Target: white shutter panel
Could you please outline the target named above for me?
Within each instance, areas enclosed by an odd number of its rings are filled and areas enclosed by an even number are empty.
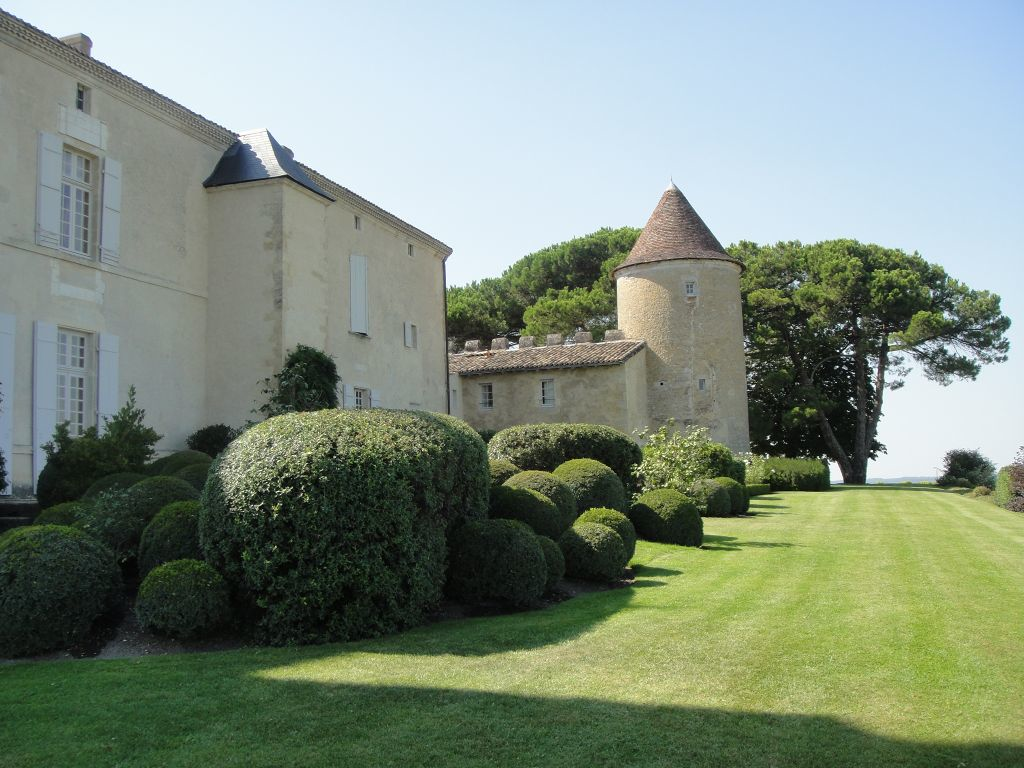
[[[355,407],[354,387],[349,384],[343,384],[343,399],[342,404],[344,409],[351,409]]]
[[[351,330],[355,333],[368,334],[367,278],[367,260],[365,256],[353,254],[350,258],[350,298]]]
[[[100,260],[105,263],[115,265],[119,264],[121,205],[122,192],[121,185],[122,164],[118,161],[110,158],[105,158],[103,165],[103,182],[102,201],[103,205],[101,229],[100,250]]]
[[[98,393],[97,406],[98,422],[101,433],[105,430],[106,420],[115,414],[119,406],[118,386],[119,366],[119,340],[117,336],[109,333],[99,333],[98,364],[98,378],[97,387]]]
[[[408,321],[404,321],[404,342],[406,347],[413,347],[412,330],[412,324]]]
[[[6,459],[8,477],[11,476],[12,466],[13,430],[14,386],[14,349],[15,317],[10,314],[0,313],[0,393],[2,397],[0,404],[0,451]],[[5,486],[0,487],[0,495],[10,495],[12,485],[8,481]]]
[[[37,198],[36,243],[43,246],[58,248],[60,244],[61,189],[63,144],[60,138],[53,134],[39,133],[38,169],[39,179]]]
[[[52,324],[36,321],[34,325],[33,386],[33,476],[34,484],[47,460],[42,446],[52,439],[57,423],[57,326]]]

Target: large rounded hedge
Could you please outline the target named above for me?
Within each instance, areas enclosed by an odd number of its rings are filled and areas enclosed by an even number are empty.
[[[525,470],[505,480],[504,485],[511,487],[530,488],[548,497],[558,508],[562,516],[564,525],[563,530],[573,523],[578,515],[575,498],[572,489],[563,481],[558,478],[552,473],[539,470]]]
[[[285,414],[256,425],[234,440],[214,462],[204,490],[199,522],[200,541],[205,557],[256,608],[258,640],[272,643],[321,642],[376,635],[418,623],[439,600],[444,580],[446,530],[470,519],[486,517],[490,480],[484,442],[467,424],[451,417],[423,412],[377,410],[329,410]]]
[[[185,449],[157,459],[149,464],[145,468],[146,473],[150,475],[173,475],[182,468],[197,463],[208,463],[212,461],[212,457],[204,452],[190,449]]]
[[[560,535],[572,522],[566,522],[564,515],[546,495],[532,489],[504,485],[492,488],[491,493],[489,517],[494,518],[517,520],[526,524],[536,533],[554,538]]]
[[[138,556],[138,568],[140,576],[144,576],[159,565],[176,560],[185,559],[202,560],[202,554],[198,534],[198,520],[200,505],[199,501],[182,501],[171,503],[162,508],[141,533]]]
[[[572,459],[556,467],[552,474],[569,486],[575,498],[577,510],[584,511],[591,508],[604,507],[619,510],[626,510],[626,493],[622,483],[614,471],[600,462],[592,459]]]
[[[489,457],[496,459],[506,459],[525,470],[531,469],[550,471],[571,459],[594,459],[610,467],[617,475],[625,488],[634,489],[636,480],[631,470],[642,461],[642,451],[633,439],[624,433],[609,426],[588,424],[558,424],[515,425],[499,431],[488,444]]]
[[[502,485],[508,479],[521,471],[519,467],[504,459],[489,459],[489,468],[492,486]]]
[[[468,601],[495,599],[515,605],[527,605],[536,601],[544,592],[548,577],[547,562],[539,539],[528,526],[514,519],[472,520],[454,531],[451,537],[447,591],[455,598]]]
[[[558,542],[565,559],[566,573],[569,577],[598,582],[611,582],[619,579],[628,560],[624,543],[617,533],[606,525],[597,523],[577,522],[561,536]]]
[[[693,500],[676,490],[666,488],[651,490],[639,496],[629,511],[629,517],[634,526],[639,537],[646,540],[688,546],[700,547],[703,541],[703,520]]]
[[[110,550],[99,542],[77,530],[64,526],[43,525],[17,528],[0,537],[0,656],[20,656],[69,647],[87,638],[96,621],[116,605],[121,589],[120,574]]]
[[[718,477],[713,480],[728,491],[730,499],[731,514],[734,515],[744,514],[749,508],[749,500],[743,484],[730,477]]]
[[[56,525],[71,526],[80,518],[89,505],[80,501],[73,501],[60,503],[42,510],[32,522],[36,525]]]
[[[547,575],[544,592],[549,593],[554,590],[564,577],[566,568],[564,555],[556,542],[548,537],[538,535],[536,538],[542,549],[546,563]]]
[[[136,600],[135,611],[140,624],[143,628],[156,634],[184,640],[197,639],[211,634],[228,622],[231,616],[230,589],[221,575],[208,564],[192,559],[178,559],[155,567],[141,583]]]
[[[693,483],[689,489],[688,494],[693,500],[702,516],[719,517],[732,516],[732,503],[728,490],[716,481],[711,479],[702,479]]]
[[[92,499],[96,497],[101,493],[110,490],[121,490],[126,489],[147,478],[147,475],[134,472],[118,472],[101,477],[90,485],[81,498],[84,499]]]
[[[634,555],[637,536],[634,526],[627,516],[616,510],[605,508],[591,508],[578,517],[575,524],[584,523],[596,523],[608,526],[618,534],[622,540],[626,551],[627,562]]]
[[[199,462],[183,467],[172,476],[187,482],[199,491],[203,490],[212,462]]]

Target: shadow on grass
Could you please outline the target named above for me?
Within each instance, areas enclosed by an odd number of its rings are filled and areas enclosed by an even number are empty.
[[[785,542],[746,541],[733,536],[705,534],[702,549],[713,551],[736,551],[749,548],[762,549],[789,548],[797,545]]]
[[[934,492],[943,492],[946,490],[935,485],[921,485],[877,484],[855,485],[838,484],[831,486],[831,491],[847,492],[852,491],[889,491]]]

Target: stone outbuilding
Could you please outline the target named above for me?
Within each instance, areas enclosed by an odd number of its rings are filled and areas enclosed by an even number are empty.
[[[606,424],[630,433],[643,428],[654,429],[672,419],[679,426],[695,424],[707,427],[713,438],[738,452],[750,450],[740,288],[741,262],[730,256],[677,187],[672,183],[663,195],[628,257],[615,271],[619,331],[609,331],[603,342],[593,343],[588,333],[579,333],[567,343],[557,336],[549,336],[542,347],[531,337],[521,338],[517,349],[509,349],[506,339],[495,339],[489,350],[481,350],[479,342],[468,342],[464,352],[449,354],[451,411],[480,430],[494,430],[520,423],[581,422]]]

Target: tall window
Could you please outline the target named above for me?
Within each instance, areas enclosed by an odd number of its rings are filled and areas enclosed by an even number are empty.
[[[66,147],[63,152],[61,191],[61,218],[60,247],[74,253],[86,256],[90,255],[91,242],[94,226],[94,214],[92,206],[94,176],[93,159]]]
[[[555,384],[554,379],[545,379],[541,381],[541,405],[545,407],[553,407],[555,404]]]
[[[494,402],[493,391],[493,384],[489,383],[483,383],[479,385],[480,390],[479,391],[480,396],[479,405],[480,409],[493,409]]]
[[[371,406],[371,394],[370,390],[365,388],[355,387],[353,391],[355,409],[369,409]]]
[[[88,87],[81,84],[78,84],[76,88],[76,109],[87,114],[90,114],[91,91]]]
[[[91,335],[65,329],[58,329],[57,392],[57,422],[69,421],[69,431],[72,436],[78,436],[94,423],[92,403],[93,381],[95,376],[93,347]]]

